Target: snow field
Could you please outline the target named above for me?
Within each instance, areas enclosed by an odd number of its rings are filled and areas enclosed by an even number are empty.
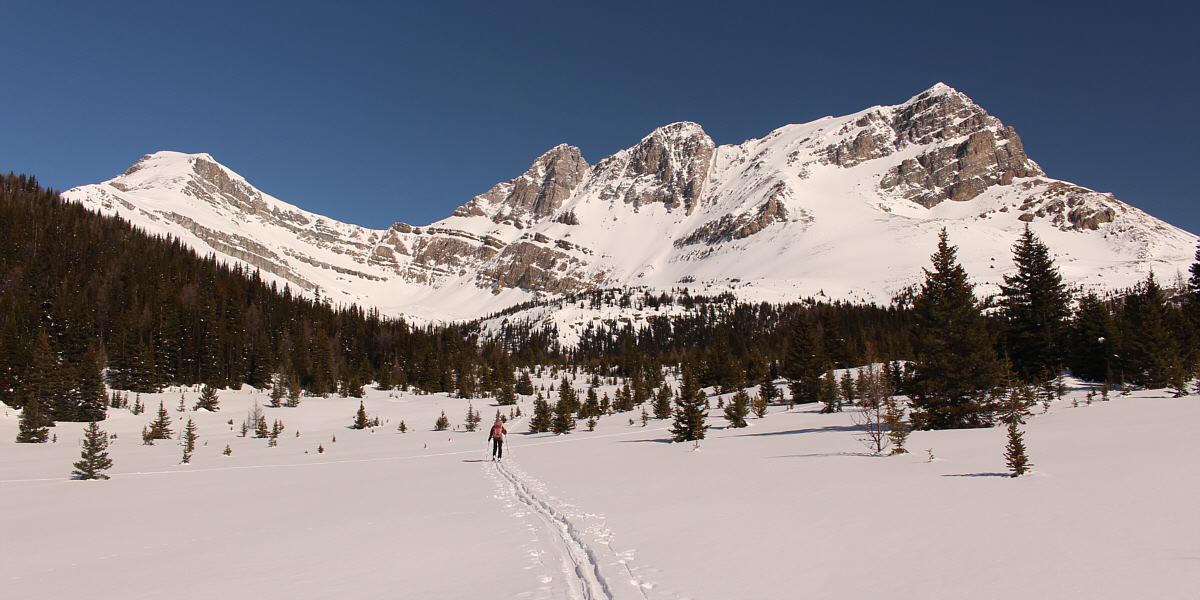
[[[350,430],[358,398],[304,398],[299,408],[266,408],[268,423],[281,419],[286,428],[274,449],[264,440],[239,437],[238,428],[253,402],[268,403],[265,392],[222,390],[219,413],[191,412],[197,390],[143,394],[144,415],[111,408],[102,428],[113,435],[111,481],[71,481],[84,424],[63,423],[52,429],[57,444],[16,445],[17,411],[8,408],[0,423],[0,598],[214,598],[861,598],[867,596],[938,598],[1193,598],[1200,587],[1200,456],[1190,441],[1200,416],[1200,399],[1151,390],[1088,405],[1078,384],[1067,398],[1028,420],[1023,429],[1034,472],[1017,480],[1005,476],[1003,428],[912,433],[905,456],[873,457],[856,439],[849,412],[824,416],[816,406],[776,407],[745,429],[726,429],[714,397],[708,439],[694,445],[669,443],[668,422],[651,420],[643,429],[639,410],[602,418],[595,432],[529,435],[524,417],[509,423],[510,445],[502,466],[487,460],[486,427],[498,409],[483,398],[469,401],[485,418],[480,432],[431,431],[442,409],[458,425],[464,421],[468,400],[367,389],[366,413],[385,422],[373,430]],[[191,464],[181,466],[178,440],[142,446],[139,431],[153,419],[161,398],[177,433],[191,416],[199,426],[199,443]],[[520,409],[530,415],[532,399],[524,397]],[[188,411],[176,412],[182,392]],[[395,430],[403,418],[410,433]]]

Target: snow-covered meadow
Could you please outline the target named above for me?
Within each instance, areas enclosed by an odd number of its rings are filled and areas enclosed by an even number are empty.
[[[1023,429],[1033,472],[1016,480],[1006,476],[1003,428],[912,433],[906,455],[872,457],[859,441],[849,412],[819,415],[819,406],[775,407],[744,429],[727,429],[714,400],[708,437],[698,445],[669,443],[668,421],[641,423],[640,410],[602,418],[594,433],[582,425],[570,435],[529,434],[525,416],[509,422],[510,451],[500,466],[486,458],[486,428],[498,409],[487,400],[366,390],[365,411],[383,423],[373,430],[350,430],[358,398],[305,398],[297,408],[266,408],[267,420],[285,424],[277,446],[239,433],[251,405],[268,403],[267,393],[250,389],[221,391],[219,412],[191,411],[199,393],[192,389],[142,395],[145,414],[113,409],[100,427],[112,435],[110,481],[71,480],[72,463],[79,459],[83,424],[63,423],[52,429],[56,444],[15,444],[19,412],[7,408],[0,423],[0,598],[695,598],[1196,598],[1200,585],[1200,453],[1195,444],[1200,398],[1147,390],[1087,404],[1083,387],[1076,385],[1066,399],[1036,410]],[[144,446],[139,432],[153,419],[161,399],[177,433],[191,417],[200,436],[191,464],[180,464],[183,449],[177,439]],[[480,432],[461,431],[469,401],[485,418]],[[458,431],[434,432],[433,424],[443,409]],[[527,396],[520,405],[526,418],[533,408]]]

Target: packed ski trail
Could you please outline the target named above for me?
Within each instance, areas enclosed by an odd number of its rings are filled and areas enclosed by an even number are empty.
[[[547,598],[568,598],[572,600],[651,600],[649,593],[655,586],[636,575],[630,565],[633,551],[617,552],[610,546],[613,534],[604,524],[602,516],[580,512],[546,492],[541,484],[525,473],[509,459],[492,462],[489,474],[503,491],[499,497],[508,501],[518,517],[530,516],[538,546],[530,550],[530,555],[539,566],[552,568],[555,574],[543,577],[541,591],[548,594]]]
[[[543,527],[539,528],[539,538],[546,539],[561,557],[561,571],[570,598],[588,600],[613,600],[608,584],[600,573],[594,553],[582,540],[568,519],[553,506],[533,493],[523,481],[501,462],[495,462],[496,470],[509,487],[513,496],[542,522]]]

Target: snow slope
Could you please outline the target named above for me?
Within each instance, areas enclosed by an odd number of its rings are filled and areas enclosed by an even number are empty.
[[[983,294],[991,293],[1012,269],[1011,249],[1026,224],[1051,247],[1068,284],[1109,291],[1132,286],[1152,271],[1169,284],[1190,265],[1200,239],[1106,195],[1048,177],[1025,153],[1017,134],[953,88],[939,84],[903,103],[779,128],[763,138],[719,147],[696,123],[675,123],[655,130],[636,145],[591,165],[571,146],[560,145],[538,158],[526,173],[467,202],[447,218],[422,228],[399,223],[386,230],[372,230],[323,218],[262,193],[206,154],[150,154],[117,179],[64,192],[66,198],[123,218],[152,233],[174,236],[200,251],[262,271],[265,278],[332,301],[379,308],[384,314],[436,321],[473,319],[532,299],[592,289],[640,286],[662,290],[683,285],[712,294],[730,290],[746,301],[789,301],[810,296],[883,303],[919,280],[943,227],[959,250],[959,259]]]
[[[182,393],[189,408],[198,395],[193,389],[141,396],[148,413],[113,410],[101,427],[113,435],[111,481],[70,481],[71,463],[78,459],[81,424],[59,424],[54,445],[15,445],[17,413],[9,409],[0,421],[0,598],[607,598],[634,599],[915,597],[920,598],[1193,598],[1200,587],[1200,457],[1190,440],[1200,413],[1200,397],[1172,398],[1158,390],[1087,404],[1079,384],[1068,397],[1028,420],[1025,437],[1034,472],[1017,480],[1004,476],[1003,429],[914,432],[906,456],[872,457],[856,439],[849,413],[822,415],[813,408],[776,408],[745,430],[726,429],[714,408],[708,438],[698,445],[668,443],[667,422],[628,423],[638,412],[603,417],[595,432],[529,435],[523,418],[510,422],[509,454],[501,466],[484,459],[486,432],[430,431],[440,411],[462,423],[468,400],[369,390],[365,410],[385,423],[374,430],[350,430],[357,399],[307,399],[297,408],[266,409],[268,421],[282,420],[287,427],[276,448],[233,431],[254,401],[266,403],[265,393],[223,390],[220,413],[175,411]],[[200,445],[191,464],[181,465],[178,441],[141,446],[139,434],[161,399],[179,430],[188,416],[199,424]],[[487,422],[497,409],[475,399]],[[411,432],[396,431],[403,419]]]

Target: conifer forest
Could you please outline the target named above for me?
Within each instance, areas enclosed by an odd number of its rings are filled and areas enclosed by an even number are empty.
[[[1047,248],[1027,229],[1010,258],[1019,268],[995,297],[980,297],[956,261],[953,242],[944,233],[919,286],[884,306],[810,300],[790,304],[743,303],[728,295],[702,297],[686,291],[600,290],[568,295],[548,302],[632,307],[679,305],[690,309],[680,316],[590,325],[575,346],[563,347],[553,329],[507,324],[498,334],[483,336],[477,322],[423,327],[354,306],[334,306],[264,282],[258,273],[203,257],[174,240],[148,236],[118,219],[96,215],[40,186],[34,177],[9,173],[0,186],[0,401],[24,410],[23,441],[41,442],[55,421],[101,422],[111,401],[104,388],[150,393],[168,386],[283,387],[306,396],[361,396],[364,385],[458,394],[461,398],[510,396],[528,369],[544,366],[629,381],[629,399],[609,404],[609,410],[630,410],[655,396],[665,367],[687,374],[688,390],[710,386],[727,393],[785,378],[795,403],[828,401],[840,393],[831,371],[882,362],[910,403],[911,425],[920,430],[994,425],[998,392],[1021,383],[1043,385],[1066,370],[1083,379],[1118,386],[1185,388],[1200,367],[1200,249],[1188,279],[1173,285],[1150,276],[1134,288],[1101,296],[1066,287]],[[587,419],[588,404],[574,400],[574,418]],[[764,390],[765,402],[785,402]]]

